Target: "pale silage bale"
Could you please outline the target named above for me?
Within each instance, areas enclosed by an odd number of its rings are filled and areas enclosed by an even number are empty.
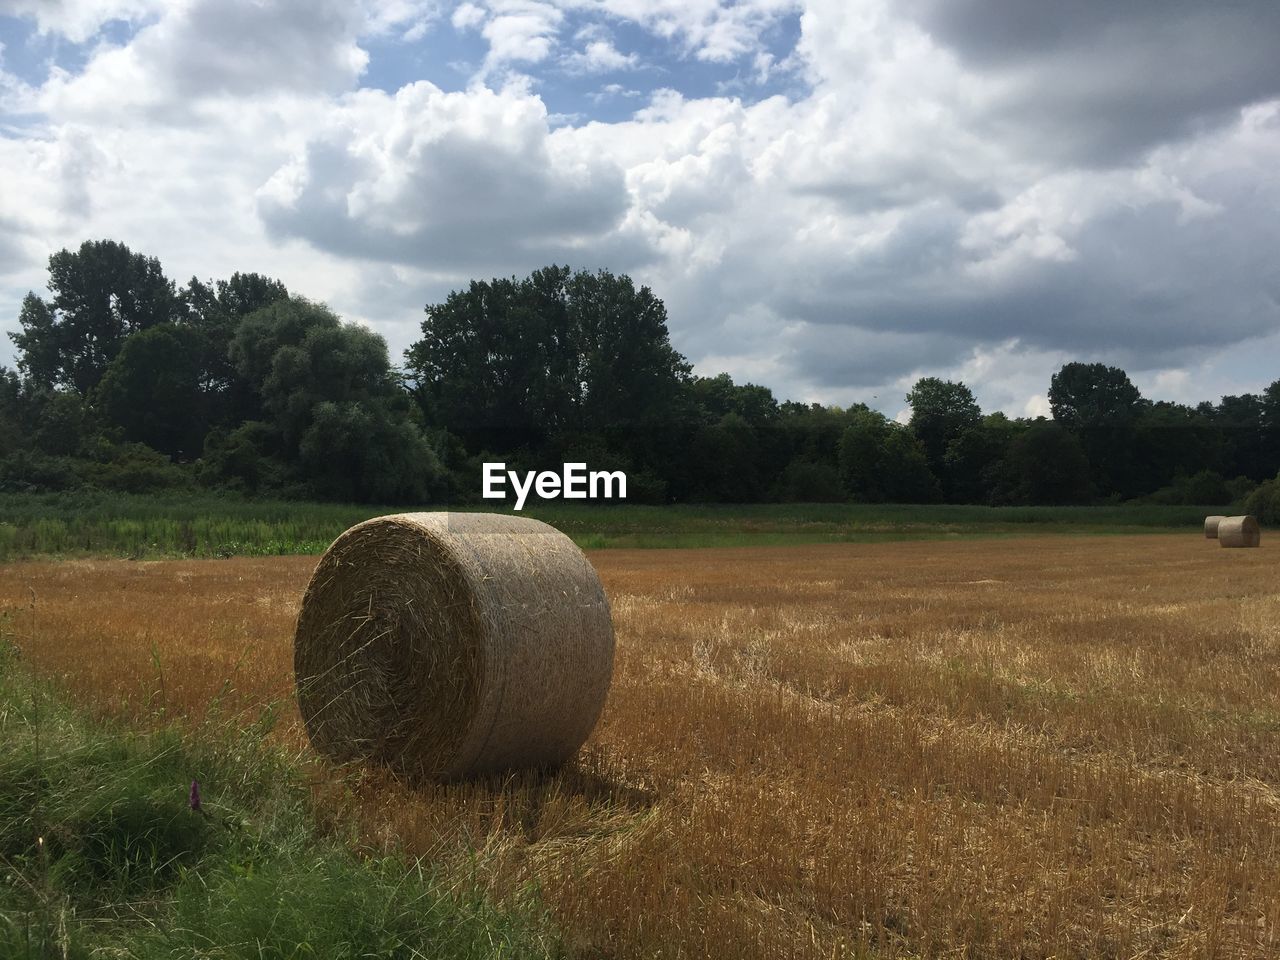
[[[319,753],[339,761],[365,760],[381,763],[413,778],[458,779],[511,770],[555,767],[571,757],[588,737],[599,716],[611,681],[614,639],[609,607],[600,580],[586,557],[568,537],[540,521],[503,514],[417,513],[382,517],[361,523],[342,534],[322,557],[306,590],[295,634],[295,679],[300,710],[310,740]]]
[[[1204,534],[1207,539],[1218,539],[1218,530],[1220,523],[1226,518],[1223,516],[1216,515],[1206,517],[1204,523]]]
[[[1258,547],[1260,543],[1260,527],[1256,517],[1247,514],[1247,516],[1227,517],[1222,520],[1218,528],[1218,538],[1222,547]]]

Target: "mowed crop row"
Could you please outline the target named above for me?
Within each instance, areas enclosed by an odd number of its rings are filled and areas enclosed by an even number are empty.
[[[502,896],[534,884],[580,955],[691,957],[971,956],[976,957],[1276,957],[1280,951],[1280,589],[1272,550],[1227,551],[1194,535],[680,551],[606,551],[592,555],[610,594],[619,641],[614,685],[600,724],[578,764],[549,778],[413,789],[376,774],[315,774],[316,799],[335,826],[367,846],[423,853]],[[190,721],[282,704],[282,741],[306,749],[291,700],[291,632],[312,557],[169,562],[73,561],[0,566],[0,608],[26,659],[96,711],[146,720],[161,714]]]

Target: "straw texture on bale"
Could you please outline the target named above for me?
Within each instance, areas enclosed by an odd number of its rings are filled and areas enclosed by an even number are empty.
[[[306,590],[295,634],[295,677],[300,713],[316,751],[338,761],[364,760],[382,763],[409,777],[452,780],[511,770],[555,767],[570,758],[588,737],[602,709],[612,675],[614,636],[608,603],[597,574],[572,540],[541,521],[502,514],[416,513],[383,517],[361,523],[342,534],[322,557]]]
[[[1217,539],[1220,522],[1226,519],[1223,515],[1207,516],[1204,523],[1204,534],[1207,539]]]
[[[1218,538],[1222,547],[1258,547],[1260,543],[1260,528],[1257,518],[1251,515],[1224,518],[1218,526]]]

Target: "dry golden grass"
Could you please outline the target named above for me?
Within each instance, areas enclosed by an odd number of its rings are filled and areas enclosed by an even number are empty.
[[[372,772],[344,791],[315,786],[328,814],[367,844],[429,854],[502,894],[534,882],[582,956],[742,957],[923,956],[1004,957],[1280,957],[1280,579],[1271,550],[1231,551],[1190,535],[730,550],[602,552],[593,556],[611,597],[619,641],[615,683],[599,726],[577,765],[553,777],[413,790]],[[76,561],[0,566],[0,603],[29,660],[98,711],[149,716],[158,708],[196,719],[213,703],[253,710],[270,701],[291,702],[291,630],[313,558],[146,563]],[[302,745],[292,705],[282,737]],[[36,642],[30,642],[29,589],[36,591]]]

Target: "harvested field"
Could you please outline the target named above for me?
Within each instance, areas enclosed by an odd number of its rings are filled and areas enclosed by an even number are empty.
[[[614,689],[580,763],[551,778],[410,790],[370,773],[341,788],[317,771],[316,800],[361,843],[425,854],[503,894],[534,883],[581,956],[692,957],[970,956],[975,957],[1280,957],[1280,593],[1272,550],[1223,551],[1196,533],[1183,537],[1058,538],[683,551],[606,551],[592,555],[612,601],[618,641]],[[161,562],[71,561],[0,566],[0,630],[15,637],[26,659],[95,711],[147,720],[162,715],[200,723],[215,704],[219,713],[283,704],[280,738],[301,750],[305,743],[292,701],[292,627],[314,557]]]

